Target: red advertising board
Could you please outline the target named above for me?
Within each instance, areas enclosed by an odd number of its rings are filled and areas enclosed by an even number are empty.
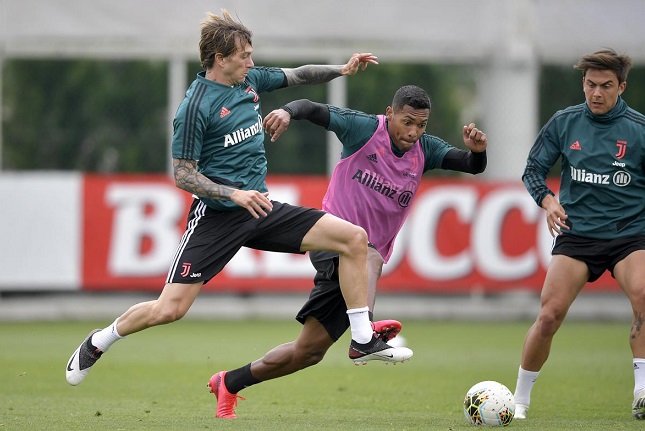
[[[543,211],[536,206],[520,182],[489,182],[478,180],[441,180],[428,178],[423,181],[416,197],[409,217],[396,243],[394,252],[378,287],[381,292],[431,293],[496,292],[524,288],[539,291],[549,259],[552,239],[547,230]],[[192,198],[189,194],[176,188],[167,176],[89,176],[84,177],[83,248],[83,290],[160,290],[163,286],[167,270],[184,229],[185,217]],[[261,291],[309,291],[314,271],[306,256],[243,249],[220,274],[204,286],[204,290],[248,292]],[[268,181],[271,198],[305,206],[319,207],[327,186],[327,177],[272,176]],[[616,289],[614,280],[606,273],[601,279],[586,288],[592,290]]]

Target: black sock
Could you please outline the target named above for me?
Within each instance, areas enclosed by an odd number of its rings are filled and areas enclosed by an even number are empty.
[[[374,337],[367,343],[362,344],[354,341],[356,344],[357,345],[361,347],[361,348],[368,349],[372,348],[377,342],[378,344],[380,339]]]
[[[224,382],[227,389],[230,393],[236,393],[240,391],[245,388],[261,382],[261,380],[257,379],[251,373],[251,363],[237,369],[229,371],[225,374]]]

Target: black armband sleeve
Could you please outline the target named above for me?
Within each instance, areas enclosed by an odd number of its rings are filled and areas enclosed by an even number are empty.
[[[442,162],[441,168],[447,170],[451,170],[475,174],[481,173],[485,170],[487,163],[487,158],[486,151],[479,153],[475,153],[454,148],[448,151]]]
[[[328,128],[330,121],[329,107],[325,104],[313,102],[307,99],[299,99],[301,100],[292,101],[281,107],[283,109],[289,113],[292,119],[300,120],[303,119],[307,120],[315,124]]]

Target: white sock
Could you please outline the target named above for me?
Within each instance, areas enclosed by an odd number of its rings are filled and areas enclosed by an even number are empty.
[[[520,365],[518,373],[516,388],[514,395],[516,405],[517,404],[522,404],[528,406],[530,405],[530,397],[533,386],[539,375],[540,371],[530,371],[524,370]]]
[[[352,309],[348,309],[347,312],[350,323],[350,327],[353,340],[361,344],[366,344],[373,338],[373,330],[370,323],[369,316],[369,308],[367,307]]]
[[[634,382],[635,380],[634,393],[634,397],[639,392],[645,390],[645,359],[641,358],[634,358],[633,360]]]
[[[91,344],[103,352],[106,352],[110,346],[123,337],[118,334],[117,327],[118,318],[109,326],[94,334],[91,340]]]

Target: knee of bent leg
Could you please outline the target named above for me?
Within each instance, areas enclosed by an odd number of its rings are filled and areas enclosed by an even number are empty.
[[[364,228],[358,226],[354,226],[348,238],[348,243],[350,250],[355,253],[360,252],[366,255],[367,251],[368,235]]]
[[[538,321],[540,326],[538,326],[541,336],[553,336],[557,331],[561,325],[567,312],[563,312],[555,310],[549,310],[547,311],[543,310],[540,314]]]
[[[629,299],[634,310],[636,312],[645,310],[645,285],[638,287],[638,289],[633,290],[629,295]]]
[[[156,307],[154,318],[156,324],[165,324],[173,322],[179,320],[185,316],[187,309],[185,309],[178,304],[167,304]]]

